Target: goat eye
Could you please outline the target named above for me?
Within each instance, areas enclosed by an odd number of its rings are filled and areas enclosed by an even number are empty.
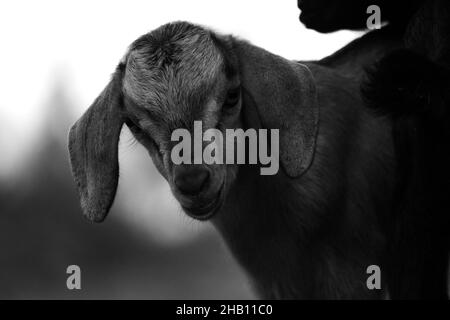
[[[138,126],[132,121],[132,120],[128,119],[125,122],[126,124],[137,140],[142,142],[145,141],[151,145],[162,157],[164,153],[162,153],[160,148],[153,138],[152,138],[147,134]]]
[[[238,102],[240,98],[240,88],[235,88],[237,89],[232,89],[227,92],[227,96],[223,105],[224,108],[231,108],[235,106]]]
[[[139,140],[143,139],[148,137],[147,136],[143,130],[133,121],[129,119],[128,118],[125,122],[128,127],[138,141]]]

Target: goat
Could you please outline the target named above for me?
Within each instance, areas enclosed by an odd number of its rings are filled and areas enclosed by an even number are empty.
[[[386,56],[381,58],[365,59],[366,67],[370,66],[369,79],[365,79],[365,69],[361,78],[366,104],[378,115],[391,118],[397,165],[395,200],[392,211],[383,224],[389,247],[386,259],[386,272],[390,298],[396,299],[448,298],[447,290],[448,257],[450,242],[450,218],[446,198],[450,189],[446,146],[449,136],[448,128],[450,120],[447,109],[449,104],[449,90],[450,44],[448,37],[450,14],[450,5],[445,0],[383,1],[368,1],[364,0],[335,2],[327,0],[299,0],[298,5],[301,10],[300,20],[308,27],[321,32],[328,32],[346,29],[365,29],[365,8],[371,4],[379,4],[382,18],[390,24],[379,31],[392,33],[399,42],[390,50],[385,50]],[[358,52],[347,46],[346,55],[332,62],[347,67],[355,62],[352,56]],[[372,46],[381,47],[372,40]],[[326,14],[318,14],[320,10]]]
[[[378,5],[381,11],[381,18],[383,22],[387,22],[392,26],[399,29],[404,29],[410,18],[414,13],[426,0],[397,0],[393,1],[389,0],[343,0],[339,1],[329,0],[298,0],[298,7],[301,11],[299,19],[306,27],[322,33],[328,33],[344,29],[357,30],[363,30],[367,29],[367,17],[368,19],[367,8],[371,5]]]
[[[450,247],[450,222],[449,207],[447,198],[450,190],[450,172],[448,168],[449,158],[447,149],[450,136],[450,97],[448,93],[450,89],[450,42],[448,38],[450,7],[448,1],[438,0],[429,0],[424,2],[412,16],[404,32],[404,49],[392,52],[377,63],[370,73],[369,80],[364,83],[364,95],[369,105],[378,114],[391,117],[393,122],[393,135],[398,162],[398,169],[395,207],[387,234],[391,247],[388,279],[391,298],[425,299],[448,299],[448,263]]]
[[[364,108],[359,89],[359,82],[319,63],[290,61],[232,36],[218,34],[205,28],[185,22],[177,22],[164,25],[133,42],[124,58],[117,67],[109,84],[69,132],[69,151],[73,174],[80,194],[82,211],[89,220],[99,222],[104,220],[113,202],[118,182],[118,141],[122,125],[126,124],[139,142],[147,148],[158,170],[168,182],[175,197],[189,216],[199,220],[210,220],[221,234],[237,260],[247,272],[260,296],[266,298],[348,299],[373,299],[383,297],[384,290],[369,290],[366,284],[368,265],[381,265],[386,244],[377,215],[390,209],[393,194],[395,162],[389,121],[372,115]],[[251,128],[279,129],[281,170],[275,175],[259,175],[259,166],[246,164],[176,165],[171,162],[170,153],[173,143],[170,138],[172,131],[179,128],[193,129],[194,120],[202,120],[204,129]]]

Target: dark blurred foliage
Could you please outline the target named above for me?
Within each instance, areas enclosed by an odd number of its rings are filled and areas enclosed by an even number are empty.
[[[36,156],[28,160],[28,168],[14,181],[0,181],[0,299],[70,299],[74,298],[101,299],[169,299],[173,298],[186,299],[212,299],[217,298],[230,299],[253,298],[247,280],[228,252],[216,233],[205,233],[181,245],[163,245],[137,230],[123,219],[115,218],[98,225],[91,224],[82,218],[77,196],[70,172],[65,145],[65,139],[68,126],[68,103],[61,91],[57,87],[47,109],[48,124],[42,135],[42,146],[36,149]],[[82,290],[68,290],[66,286],[66,267],[73,264],[81,267]],[[116,206],[110,216],[126,216],[120,207]]]

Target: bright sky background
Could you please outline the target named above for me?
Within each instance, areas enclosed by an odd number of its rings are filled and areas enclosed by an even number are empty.
[[[356,33],[344,31],[327,35],[319,34],[303,27],[298,20],[297,0],[131,0],[121,1],[105,0],[53,1],[49,0],[31,1],[2,1],[0,5],[0,115],[1,119],[0,134],[0,177],[13,175],[20,167],[21,160],[26,158],[26,153],[39,137],[36,133],[46,113],[45,103],[60,80],[69,89],[67,93],[74,108],[72,116],[75,121],[105,86],[116,65],[131,42],[139,36],[165,23],[177,20],[184,20],[205,25],[223,33],[232,33],[277,54],[293,59],[318,59],[335,51],[357,36]]]

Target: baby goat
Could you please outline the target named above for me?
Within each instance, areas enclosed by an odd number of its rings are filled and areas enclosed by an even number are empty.
[[[122,125],[126,124],[139,141],[147,148],[157,168],[170,185],[173,193],[187,214],[199,220],[209,219],[220,232],[236,258],[248,273],[262,298],[380,298],[383,290],[369,290],[366,285],[368,265],[382,265],[385,243],[376,213],[389,212],[392,194],[394,163],[389,123],[366,112],[359,93],[359,84],[353,79],[342,76],[330,68],[313,63],[302,64],[284,59],[234,37],[218,35],[204,28],[184,22],[165,25],[137,39],[115,71],[111,81],[92,105],[70,130],[69,147],[73,173],[80,193],[83,212],[92,221],[100,222],[105,218],[114,199],[118,180],[118,141]],[[171,132],[179,128],[191,130],[196,119],[202,121],[204,129],[215,128],[224,133],[226,129],[253,128],[279,129],[281,170],[275,175],[260,175],[259,166],[246,164],[175,165],[170,157],[172,147]]]

